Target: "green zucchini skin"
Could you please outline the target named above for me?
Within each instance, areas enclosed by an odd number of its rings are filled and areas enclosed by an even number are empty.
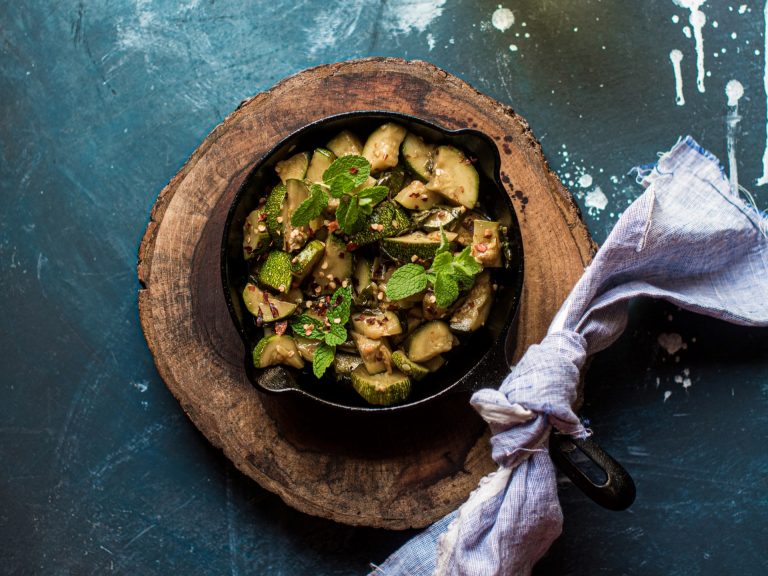
[[[370,375],[363,364],[356,368],[351,374],[353,387],[358,394],[370,404],[384,406],[395,404],[404,401],[411,392],[411,381],[407,376],[397,371],[390,373],[385,372],[375,375]]]
[[[280,293],[286,293],[290,290],[292,277],[291,272],[291,257],[288,253],[278,250],[272,250],[268,255],[266,260],[262,266],[259,273],[259,283],[263,286]]]
[[[390,201],[383,201],[376,206],[367,221],[368,227],[350,237],[350,242],[357,247],[371,244],[383,238],[395,236],[402,234],[410,230],[412,225],[409,215],[405,211],[400,205]],[[379,224],[382,228],[378,229]]]

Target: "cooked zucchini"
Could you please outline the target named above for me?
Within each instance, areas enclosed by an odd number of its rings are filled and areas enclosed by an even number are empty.
[[[477,202],[479,190],[479,175],[469,159],[459,150],[451,146],[439,146],[435,152],[434,175],[426,185],[427,189],[440,194],[455,203],[471,209]]]
[[[321,259],[325,249],[325,245],[320,240],[311,240],[291,261],[291,271],[297,284],[300,284],[313,268]]]
[[[352,332],[351,336],[356,345],[367,371],[371,374],[375,374],[386,371],[391,371],[392,361],[392,352],[385,338],[382,338],[377,340],[369,338],[356,332]]]
[[[392,355],[392,362],[396,368],[415,381],[419,381],[429,374],[430,370],[424,366],[410,360],[402,350],[396,350]]]
[[[318,183],[323,183],[322,175],[336,158],[336,155],[331,151],[325,148],[317,148],[314,151],[306,173],[305,177],[309,182]]]
[[[335,377],[338,382],[349,383],[351,384],[351,373],[359,366],[363,364],[363,359],[359,356],[351,354],[337,352],[334,358],[333,367]]]
[[[271,238],[266,223],[267,214],[265,208],[260,208],[251,212],[246,218],[243,229],[243,249],[244,259],[248,260],[263,252],[268,248]]]
[[[440,232],[434,232],[429,234],[419,231],[404,235],[392,238],[386,238],[382,240],[382,250],[390,257],[401,262],[410,262],[420,260],[432,260],[441,244]],[[446,232],[446,237],[450,243],[456,237],[456,233]]]
[[[335,156],[340,157],[348,155],[361,155],[363,147],[362,143],[358,137],[348,130],[344,130],[327,143],[326,148],[335,154]]]
[[[395,236],[407,232],[411,225],[410,219],[407,213],[398,205],[393,202],[387,201],[383,201],[376,206],[367,222],[369,224],[367,228],[351,236],[350,241],[357,246],[363,246],[377,241],[383,238]]]
[[[458,233],[457,242],[463,246],[470,246],[473,240],[474,226],[474,221],[484,219],[481,214],[472,210],[470,210],[465,213],[454,230]]]
[[[268,231],[273,241],[282,245],[283,223],[282,209],[287,190],[285,184],[279,184],[274,187],[268,197],[264,207],[267,215],[267,225]]]
[[[402,333],[402,327],[399,318],[394,312],[388,311],[375,310],[352,315],[352,324],[355,331],[371,339],[380,339],[386,336],[396,335]]]
[[[373,303],[375,298],[374,287],[371,270],[371,263],[364,257],[360,257],[356,259],[354,273],[352,280],[353,286],[355,290],[355,304],[359,306],[364,306]]]
[[[453,336],[448,325],[444,322],[440,321],[431,321],[418,328],[410,337],[406,343],[406,350],[408,358],[415,362],[423,362],[431,359],[438,355],[451,350],[453,346]]]
[[[431,372],[435,372],[439,369],[445,364],[445,360],[443,356],[439,355],[431,359],[423,362],[422,365],[427,368]]]
[[[304,367],[304,362],[301,357],[294,341],[290,336],[273,334],[263,338],[257,343],[252,352],[253,365],[257,368],[263,368],[278,364],[282,364],[300,369]]]
[[[288,253],[277,250],[272,250],[268,255],[266,260],[260,270],[258,278],[260,284],[265,287],[270,288],[280,293],[287,293],[291,286],[291,257]]]
[[[293,338],[300,355],[305,360],[309,362],[313,361],[315,351],[320,346],[320,341],[303,337],[294,334]]]
[[[433,156],[436,148],[434,145],[425,143],[422,138],[411,133],[408,133],[402,142],[401,151],[402,158],[405,165],[415,178],[423,182],[428,182],[432,176]]]
[[[446,230],[452,229],[466,210],[463,206],[452,207],[444,206],[437,206],[429,210],[426,210],[415,213],[412,217],[414,224],[429,232],[438,231],[441,227]]]
[[[364,365],[360,365],[351,374],[353,387],[361,397],[371,404],[378,405],[391,405],[404,400],[408,397],[411,387],[410,379],[400,371],[386,372],[374,375],[368,373]]]
[[[255,284],[248,282],[243,291],[242,297],[247,310],[258,319],[261,318],[262,323],[272,322],[286,317],[293,313],[297,306],[296,303],[284,301],[262,290]]]
[[[404,185],[406,176],[404,170],[398,166],[397,166],[392,169],[385,172],[382,172],[376,180],[374,185],[388,187],[390,195],[396,195],[401,191]]]
[[[388,168],[395,167],[398,163],[400,146],[406,134],[406,129],[399,125],[394,123],[385,123],[375,130],[367,139],[363,149],[362,154],[369,162],[373,173],[379,172]]]
[[[484,325],[489,315],[492,306],[493,298],[493,294],[492,283],[490,273],[486,271],[480,274],[475,280],[474,284],[467,295],[462,305],[455,311],[450,320],[450,329],[460,332],[472,332]]]
[[[405,208],[411,210],[423,210],[428,209],[444,201],[443,197],[439,194],[428,190],[424,184],[417,180],[415,180],[408,185],[402,188],[395,198],[398,203]]]
[[[312,221],[306,226],[294,226],[291,222],[291,217],[301,203],[309,197],[309,190],[304,180],[290,179],[286,183],[286,188],[287,192],[283,203],[281,212],[283,231],[283,247],[286,252],[294,252],[301,249],[309,238],[313,230],[317,230],[321,225],[321,220],[317,219]]]
[[[502,249],[499,231],[499,223],[485,220],[475,220],[474,224],[473,241],[471,252],[473,257],[485,267],[502,267]]]
[[[332,234],[327,237],[324,253],[319,263],[313,269],[313,281],[312,286],[315,294],[326,293],[331,293],[341,286],[344,281],[351,278],[353,266],[353,257],[342,240]]]
[[[284,184],[290,179],[303,179],[306,175],[309,164],[309,152],[300,152],[285,160],[281,161],[276,164],[275,169],[283,184]]]

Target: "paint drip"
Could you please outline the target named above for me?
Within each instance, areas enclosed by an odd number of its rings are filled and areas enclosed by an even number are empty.
[[[728,99],[727,102],[728,110],[726,118],[727,138],[727,151],[729,167],[729,181],[732,194],[738,195],[739,191],[736,151],[738,138],[738,125],[741,119],[738,112],[738,105],[739,99],[744,95],[744,89],[742,85],[738,80],[732,79],[726,85],[725,92]]]
[[[683,106],[685,103],[683,92],[683,82],[681,68],[681,62],[683,58],[683,55],[681,51],[677,49],[673,49],[669,55],[673,68],[675,80],[675,86],[676,96],[675,101],[678,106]]]
[[[695,40],[697,59],[697,90],[702,93],[706,91],[704,81],[706,74],[704,60],[704,53],[703,30],[706,20],[706,15],[699,9],[707,0],[673,0],[676,5],[690,10],[689,22],[693,29],[693,33]]]
[[[492,25],[499,31],[503,32],[510,28],[514,24],[515,20],[514,15],[512,11],[499,5],[499,6],[493,13],[491,21]]]

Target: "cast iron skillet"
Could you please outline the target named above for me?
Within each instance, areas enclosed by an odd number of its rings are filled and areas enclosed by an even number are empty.
[[[225,223],[221,252],[221,272],[227,307],[245,347],[244,366],[249,381],[265,394],[267,411],[296,442],[314,449],[328,449],[343,441],[348,449],[356,442],[361,451],[369,456],[397,449],[417,434],[423,443],[443,435],[457,422],[467,424],[467,395],[481,387],[497,387],[510,369],[506,351],[514,349],[518,311],[522,291],[524,258],[519,226],[513,206],[500,181],[500,155],[492,139],[477,130],[465,129],[451,131],[417,117],[386,111],[356,111],[323,118],[298,130],[277,144],[251,169],[235,196]],[[460,351],[454,351],[445,366],[426,381],[414,387],[408,401],[395,406],[375,407],[366,404],[354,391],[341,387],[327,376],[318,381],[311,373],[311,367],[302,371],[280,365],[260,370],[253,368],[251,350],[264,333],[241,303],[241,294],[248,277],[247,263],[242,258],[242,231],[245,218],[257,205],[266,188],[276,183],[274,164],[300,150],[311,150],[322,145],[344,128],[364,135],[386,121],[394,121],[430,141],[454,145],[476,159],[475,165],[481,178],[480,208],[508,228],[511,257],[509,267],[494,271],[494,281],[499,286],[488,321],[482,329],[462,339]],[[551,437],[550,451],[555,462],[587,495],[606,508],[618,510],[627,508],[634,500],[635,487],[628,473],[591,439],[577,440],[554,433]]]
[[[404,411],[429,402],[444,394],[474,390],[482,386],[497,385],[508,371],[505,346],[513,347],[513,342],[507,343],[508,333],[513,339],[516,332],[512,328],[516,321],[523,281],[523,251],[518,222],[510,200],[499,180],[500,159],[498,150],[491,139],[478,131],[466,129],[450,131],[418,118],[392,112],[364,111],[328,117],[305,126],[276,145],[248,174],[235,197],[225,224],[222,248],[222,276],[228,308],[245,346],[244,364],[249,380],[261,391],[272,394],[301,395],[343,411],[388,412]],[[476,159],[475,165],[481,177],[480,200],[484,211],[507,227],[512,258],[509,268],[494,269],[494,280],[499,286],[486,326],[462,339],[461,349],[451,353],[445,366],[413,389],[406,403],[388,407],[371,407],[352,390],[338,385],[328,375],[319,381],[311,374],[311,364],[303,371],[279,365],[262,370],[253,368],[250,352],[264,333],[241,303],[241,293],[247,279],[247,265],[242,256],[242,228],[246,217],[256,206],[265,189],[276,182],[274,166],[277,162],[301,150],[310,150],[323,145],[341,130],[348,129],[364,135],[386,121],[394,121],[430,141],[454,145]]]

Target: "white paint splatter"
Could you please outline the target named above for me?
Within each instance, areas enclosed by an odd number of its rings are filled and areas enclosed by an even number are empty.
[[[674,0],[674,3],[679,6],[690,10],[689,22],[692,26],[695,39],[697,59],[697,88],[701,93],[705,92],[705,87],[704,83],[705,75],[704,54],[703,29],[706,22],[706,15],[699,9],[707,0]]]
[[[684,26],[682,30],[683,34],[688,38],[690,39],[692,36],[692,32],[690,27],[688,26]]]
[[[512,11],[499,5],[492,15],[491,23],[499,31],[503,32],[510,28],[514,24],[515,20],[514,15]]]
[[[149,382],[146,380],[142,380],[140,381],[131,381],[130,384],[140,392],[143,393],[147,391],[149,386]]]
[[[727,151],[729,166],[729,181],[732,194],[738,195],[739,191],[738,176],[738,170],[736,154],[738,138],[738,125],[741,119],[738,112],[738,105],[739,99],[744,95],[744,89],[742,85],[739,81],[732,79],[727,84],[725,90],[727,98],[728,111],[726,117],[727,139]]]
[[[740,14],[744,14],[747,10],[747,5],[745,4],[743,4],[739,6],[738,13]]]
[[[680,334],[676,333],[661,333],[657,338],[658,344],[671,356],[675,354],[679,351],[686,348],[686,344]]]
[[[585,200],[585,206],[587,206],[591,215],[595,211],[601,211],[608,205],[608,199],[599,186],[594,188],[594,189],[587,193]]]
[[[663,402],[665,402],[671,397],[672,393],[672,392],[668,390],[664,392],[663,398]]]
[[[584,174],[580,176],[578,180],[578,184],[583,188],[587,188],[591,186],[593,182],[593,177],[589,174]]]
[[[676,24],[679,23],[679,16],[677,15],[673,15],[671,18],[672,22]]]
[[[413,32],[423,33],[437,17],[442,15],[444,5],[446,0],[389,0],[385,5],[382,16],[382,23],[386,31],[395,34],[407,34]],[[349,0],[342,3],[345,8],[339,11],[343,14],[349,4]],[[365,6],[365,2],[356,2]]]
[[[43,268],[48,264],[48,259],[41,251],[38,255],[36,269],[36,275],[38,282],[41,281],[41,277]]]
[[[764,9],[764,38],[765,42],[764,55],[764,89],[766,96],[766,107],[768,110],[768,2],[766,2]],[[761,186],[768,183],[768,119],[766,122],[766,142],[762,161],[763,165],[763,175],[757,180],[756,185]]]
[[[513,52],[514,52],[518,51],[518,46],[514,44],[510,44],[509,46],[509,50]]]
[[[692,382],[690,378],[684,378],[682,384],[683,388],[687,390],[689,388],[692,386]]]
[[[434,34],[429,33],[428,35],[427,33],[427,42],[429,50],[431,51],[434,49],[435,45],[435,39],[433,35]]]
[[[672,62],[675,80],[675,86],[676,96],[675,101],[678,106],[683,106],[685,103],[683,92],[683,82],[681,68],[681,62],[683,58],[683,54],[679,49],[674,49],[670,52],[669,57]]]

